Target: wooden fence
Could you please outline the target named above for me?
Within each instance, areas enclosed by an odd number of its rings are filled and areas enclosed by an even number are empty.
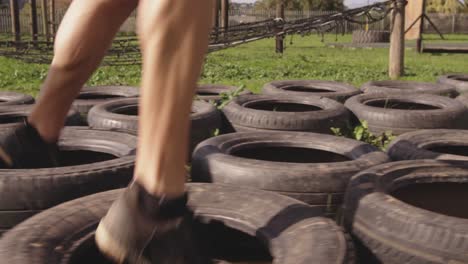
[[[468,14],[457,14],[453,15],[441,14],[427,14],[430,18],[437,26],[442,33],[468,33]],[[242,23],[253,22],[270,18],[274,18],[276,14],[274,10],[268,11],[269,10],[261,11],[252,9],[248,10],[229,10],[229,24],[234,25]],[[291,20],[315,16],[333,14],[335,11],[297,11],[285,10],[285,20]],[[23,8],[20,12],[20,27],[21,33],[26,35],[31,33],[31,13],[29,8]],[[7,34],[12,32],[10,9],[0,9],[0,33]],[[121,27],[120,32],[134,34],[136,29],[136,13],[134,12]],[[389,30],[389,18],[370,25],[368,29],[381,30]],[[347,33],[351,33],[355,29],[363,29],[365,26],[351,23],[345,21],[343,30]],[[65,13],[66,9],[57,9],[55,13],[57,24],[61,21]],[[426,33],[433,33],[435,32],[426,21],[424,29]],[[37,22],[41,25],[42,21],[41,12],[37,11]],[[42,26],[38,27],[39,34],[43,34],[42,30]],[[365,21],[364,17],[361,21]]]

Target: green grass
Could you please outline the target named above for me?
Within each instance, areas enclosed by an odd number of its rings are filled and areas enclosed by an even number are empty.
[[[325,46],[317,35],[312,35],[306,37],[294,36],[290,45],[291,36],[286,38],[286,49],[283,55],[274,54],[274,39],[267,39],[212,53],[208,55],[200,83],[218,83],[236,85],[244,85],[254,91],[259,91],[264,83],[272,80],[283,79],[316,79],[348,82],[357,86],[370,80],[380,80],[387,79],[388,55],[388,49],[364,49],[330,48]],[[468,71],[468,54],[443,54],[439,55],[419,54],[412,50],[406,50],[405,80],[435,81],[437,76],[451,72]],[[0,88],[4,90],[13,90],[36,95],[40,85],[47,73],[47,65],[30,64],[6,58],[0,56]],[[88,82],[89,85],[102,85],[106,84],[139,85],[141,70],[140,66],[117,66],[115,67],[101,67]],[[449,41],[468,41],[468,35],[448,35]],[[346,42],[351,40],[350,35],[338,36],[338,42]],[[335,35],[327,35],[324,42],[335,42]],[[427,35],[428,41],[439,41],[436,35]]]

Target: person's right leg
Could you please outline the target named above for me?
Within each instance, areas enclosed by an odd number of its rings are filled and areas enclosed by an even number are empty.
[[[190,211],[186,206],[185,184],[186,177],[185,164],[188,150],[189,118],[194,92],[208,44],[208,38],[211,27],[213,0],[140,0],[138,11],[139,31],[143,57],[142,95],[140,101],[139,141],[135,174],[135,181],[113,205],[101,222],[96,232],[96,243],[103,252],[119,262],[126,260],[132,263],[144,260],[148,262],[177,264],[188,263],[206,263],[207,259],[198,252],[199,242],[193,238],[190,230],[192,218]]]

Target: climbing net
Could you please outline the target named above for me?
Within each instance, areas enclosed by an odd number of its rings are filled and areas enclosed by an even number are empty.
[[[394,0],[381,2],[366,6],[326,15],[316,16],[288,21],[279,18],[275,18],[232,26],[214,28],[210,35],[210,41],[209,52],[227,48],[254,41],[267,38],[297,34],[304,36],[313,32],[324,33],[344,28],[343,23],[347,22],[359,24],[371,24],[382,20],[386,18],[393,8]],[[49,41],[23,41],[19,42],[11,41],[0,41],[0,55],[22,60],[27,62],[42,63],[50,63],[53,53],[53,42]],[[141,55],[138,40],[134,35],[130,37],[120,37],[115,39],[103,62],[104,65],[132,65],[141,63]]]

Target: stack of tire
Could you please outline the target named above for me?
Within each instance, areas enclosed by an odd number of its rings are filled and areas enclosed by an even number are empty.
[[[359,44],[364,43],[362,44],[371,43],[386,43],[390,42],[390,32],[388,31],[374,30],[354,30],[352,34],[352,42],[355,43]]]
[[[350,97],[360,93],[358,89],[348,84],[327,81],[305,80],[290,80],[288,81],[276,81],[265,84],[262,94],[242,95],[234,99],[222,109],[233,133],[230,133],[209,139],[199,144],[193,154],[191,175],[192,181],[218,183],[249,187],[276,192],[302,201],[323,211],[324,215],[335,218],[342,201],[349,177],[362,170],[389,161],[388,156],[376,148],[365,143],[332,135],[332,128],[344,129],[350,124],[350,113],[341,102]]]
[[[189,204],[196,216],[195,232],[202,232],[214,259],[230,260],[226,255],[247,257],[236,261],[258,260],[277,264],[346,263],[468,263],[467,211],[463,202],[468,199],[468,107],[463,104],[467,99],[455,85],[394,81],[376,81],[365,84],[360,90],[350,85],[336,82],[309,80],[288,80],[266,83],[261,94],[250,94],[233,87],[218,85],[200,86],[192,111],[192,138],[191,183],[188,184]],[[4,170],[0,175],[0,228],[7,229],[36,213],[0,238],[0,258],[15,263],[107,263],[93,242],[93,233],[97,224],[121,190],[111,190],[128,184],[133,170],[138,112],[138,98],[107,98],[86,112],[90,128],[66,127],[60,141],[63,167],[28,170]],[[389,131],[398,136],[390,144],[386,153],[367,143],[332,135],[332,128],[346,129],[358,120],[367,121],[370,132],[377,135]],[[221,129],[225,134],[213,137],[213,131],[221,127],[221,113],[228,126]],[[101,191],[105,192],[78,198]]]
[[[346,230],[350,232],[356,243],[359,258],[368,260],[368,263],[468,263],[467,253],[468,249],[468,232],[465,227],[468,215],[463,201],[467,200],[468,176],[468,152],[467,109],[462,103],[464,96],[460,96],[455,100],[441,95],[455,97],[460,91],[450,84],[437,84],[386,81],[366,83],[363,87],[365,94],[349,99],[345,104],[360,118],[369,122],[369,128],[376,134],[388,129],[399,134],[389,145],[387,153],[394,162],[379,165],[361,172],[352,177],[347,188],[343,209],[343,220]]]
[[[135,158],[137,121],[138,117],[138,98],[120,98],[138,96],[133,87],[91,87],[83,90],[82,95],[73,104],[80,112],[74,111],[74,116],[86,116],[90,127],[69,127],[64,129],[59,144],[61,152],[60,166],[55,168],[37,168],[25,170],[5,169],[0,176],[2,196],[0,200],[0,224],[4,231],[14,227],[0,239],[0,258],[15,263],[108,263],[98,252],[93,241],[93,233],[97,224],[121,190],[107,191],[126,186],[131,179]],[[272,192],[261,191],[251,187],[200,183],[189,184],[190,204],[197,218],[202,219],[195,229],[203,233],[210,246],[215,259],[222,259],[227,251],[234,255],[277,263],[355,263],[355,256],[351,240],[333,220],[323,217],[323,207],[328,206],[334,210],[343,198],[342,188],[347,177],[356,170],[387,159],[386,155],[367,145],[344,140],[350,145],[344,150],[336,149],[337,154],[330,153],[330,161],[339,163],[342,159],[351,160],[334,171],[327,172],[337,180],[328,186],[315,188],[323,193],[300,194],[307,200],[319,201],[323,206],[313,207],[294,199]],[[232,87],[217,86],[199,88],[217,90],[218,94],[194,102],[191,115],[192,125],[192,147],[211,136],[214,130],[220,127],[220,113],[212,103],[217,103],[225,97],[223,93],[238,91]],[[349,114],[341,104],[340,115],[336,123],[345,122]],[[314,134],[302,135],[293,133],[293,137],[308,141]],[[316,137],[325,136],[333,149],[332,136],[317,134]],[[316,122],[310,122],[311,128],[323,130]],[[26,117],[31,108],[23,108],[22,117]],[[310,145],[311,151],[320,151],[320,146]],[[305,181],[299,174],[298,183]],[[335,103],[322,100],[324,105]],[[340,151],[350,151],[340,155]]]
[[[352,97],[346,101],[345,105],[354,114],[357,119],[367,122],[369,131],[375,134],[380,134],[387,131],[397,135],[421,129],[435,129],[439,128],[456,129],[468,129],[468,116],[466,107],[460,101],[453,99],[457,94],[455,89],[452,85],[442,84],[426,83],[407,81],[373,81],[363,85],[362,89],[364,94]]]

